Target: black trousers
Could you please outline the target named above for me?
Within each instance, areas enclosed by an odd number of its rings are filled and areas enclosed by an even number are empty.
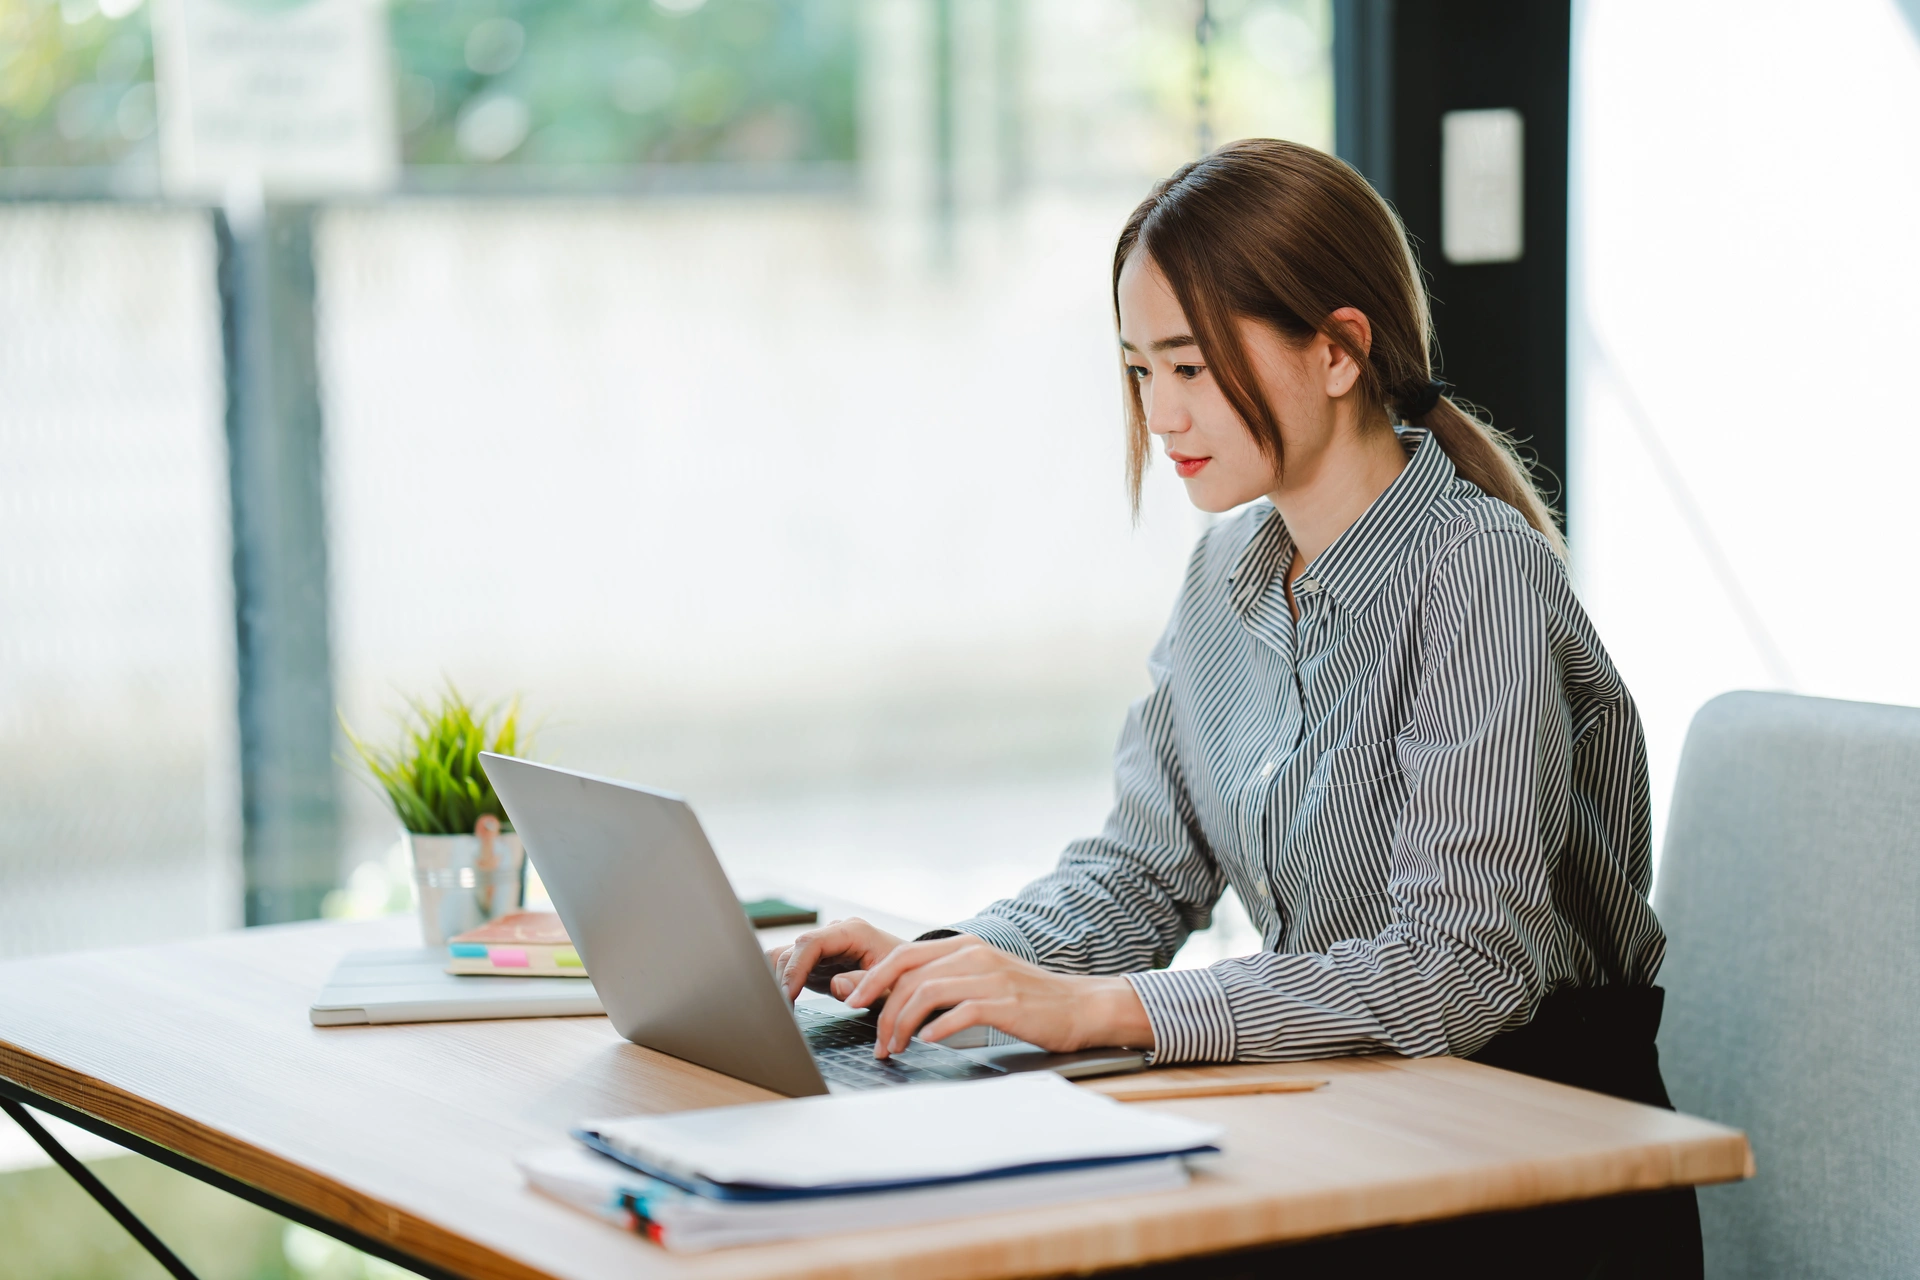
[[[1156,1279],[1285,1277],[1440,1274],[1572,1280],[1700,1280],[1704,1272],[1696,1194],[1687,1188],[1359,1233],[1355,1235],[1144,1268],[1137,1274]],[[1604,987],[1557,992],[1544,1001],[1532,1022],[1492,1041],[1471,1060],[1655,1106],[1673,1109],[1659,1071],[1655,1042],[1665,993],[1658,987]]]

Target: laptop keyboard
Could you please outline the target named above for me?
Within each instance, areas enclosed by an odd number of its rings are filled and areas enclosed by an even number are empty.
[[[849,1088],[867,1088],[932,1081],[956,1081],[996,1076],[1003,1073],[944,1046],[913,1040],[905,1051],[883,1060],[872,1057],[877,1034],[875,1020],[869,1017],[849,1018],[799,1008],[795,1015],[818,1067],[827,1082]]]

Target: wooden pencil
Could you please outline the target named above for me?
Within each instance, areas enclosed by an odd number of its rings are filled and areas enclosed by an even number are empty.
[[[1325,1086],[1328,1080],[1302,1077],[1173,1081],[1156,1080],[1150,1072],[1136,1076],[1117,1078],[1111,1077],[1086,1081],[1085,1085],[1119,1101],[1143,1101],[1270,1093],[1309,1092]]]

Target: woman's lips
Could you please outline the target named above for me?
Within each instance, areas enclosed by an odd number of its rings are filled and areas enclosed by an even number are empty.
[[[1193,477],[1212,460],[1207,457],[1188,457],[1171,452],[1168,457],[1173,461],[1178,475],[1183,479]]]

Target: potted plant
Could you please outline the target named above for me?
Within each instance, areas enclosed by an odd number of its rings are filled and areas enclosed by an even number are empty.
[[[477,711],[450,682],[435,705],[413,698],[399,718],[401,733],[399,744],[385,750],[368,745],[342,720],[343,731],[361,762],[388,799],[402,827],[409,854],[425,945],[443,947],[448,938],[522,905],[525,852],[477,758],[482,750],[513,756],[520,747],[517,697],[510,704]]]

